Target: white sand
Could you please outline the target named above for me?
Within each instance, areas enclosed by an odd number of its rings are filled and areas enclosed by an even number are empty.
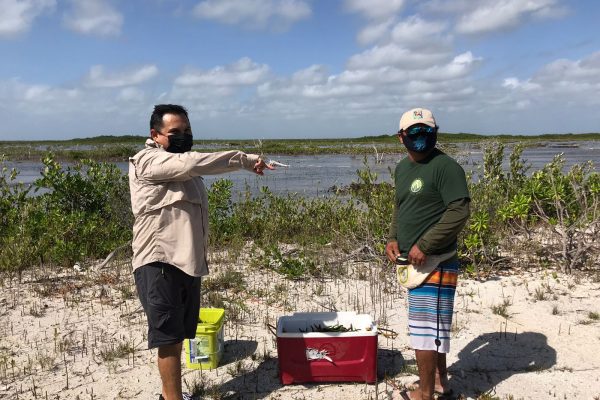
[[[414,354],[408,346],[405,292],[394,283],[392,273],[374,265],[352,264],[343,267],[349,276],[335,280],[312,280],[291,282],[272,272],[243,269],[248,284],[245,290],[233,296],[241,300],[237,320],[225,324],[226,347],[221,366],[213,371],[184,370],[184,386],[201,385],[208,393],[206,398],[288,399],[389,399],[391,387],[382,376],[387,376],[399,385],[415,381]],[[57,276],[47,271],[34,276],[24,274],[23,283],[4,281],[0,296],[0,399],[157,399],[160,391],[160,379],[155,364],[156,352],[145,350],[145,317],[133,292],[131,273],[108,270],[101,277],[86,273]],[[590,318],[590,312],[600,313],[600,285],[588,279],[539,271],[495,278],[482,282],[461,279],[456,298],[452,348],[448,358],[454,391],[469,399],[486,392],[499,398],[530,399],[600,399],[600,321]],[[382,325],[399,333],[395,339],[379,337],[379,382],[376,386],[359,383],[331,384],[281,385],[278,378],[275,338],[266,327],[266,321],[274,325],[279,317],[297,311],[328,311],[334,309],[369,313]],[[130,345],[136,348],[135,353],[111,361],[107,355],[111,346]],[[493,313],[491,308],[507,301],[508,319]],[[216,266],[211,271],[212,278],[231,266]]]

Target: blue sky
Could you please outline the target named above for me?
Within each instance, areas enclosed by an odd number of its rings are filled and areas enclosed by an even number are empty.
[[[600,131],[600,2],[589,0],[195,0],[0,0],[0,118],[0,140],[35,139],[62,139],[110,134],[147,135],[149,115],[155,103],[175,103],[187,106],[196,138],[298,138],[349,137],[394,133],[402,112],[415,106],[432,109],[443,132],[532,134]]]

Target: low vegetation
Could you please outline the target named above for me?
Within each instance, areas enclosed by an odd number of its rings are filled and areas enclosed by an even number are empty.
[[[483,166],[468,177],[472,202],[472,216],[459,240],[459,252],[467,273],[484,274],[515,266],[554,268],[569,272],[576,270],[598,270],[598,244],[596,239],[600,234],[600,176],[592,163],[579,164],[564,172],[564,159],[559,155],[540,170],[532,171],[522,158],[523,145],[516,145],[508,161],[508,168],[504,168],[504,144],[498,142],[484,146]],[[215,251],[226,249],[235,256],[249,240],[253,242],[252,261],[254,266],[273,270],[291,279],[322,275],[335,266],[329,257],[342,254],[367,255],[384,262],[384,247],[392,209],[394,192],[391,177],[382,178],[371,171],[365,158],[364,169],[357,171],[357,181],[343,194],[311,198],[293,194],[275,195],[265,187],[254,197],[247,191],[234,198],[231,181],[224,179],[216,181],[209,190],[211,245]],[[0,269],[12,273],[40,265],[71,266],[104,257],[117,247],[126,245],[131,239],[132,214],[130,210],[127,177],[113,164],[84,159],[67,165],[57,162],[55,153],[45,153],[41,177],[29,186],[18,183],[18,169],[9,169],[3,161],[0,171]],[[287,244],[295,250],[288,252],[281,250]]]
[[[41,161],[47,152],[52,152],[59,161],[76,161],[87,159],[98,161],[125,161],[142,147],[146,137],[130,135],[118,136],[105,135],[88,138],[79,138],[67,140],[19,141],[0,141],[0,154],[4,154],[7,159],[13,161],[20,160]],[[397,151],[398,140],[395,134],[383,134],[376,136],[366,136],[355,138],[315,139],[275,139],[263,141],[259,140],[226,140],[210,139],[194,140],[194,151],[216,151],[238,149],[248,152],[257,153],[285,155],[348,154],[371,154],[374,148],[380,152]],[[453,144],[471,142],[478,145],[492,141],[503,143],[523,143],[527,146],[540,146],[547,142],[570,142],[588,140],[600,140],[600,133],[574,134],[549,134],[532,136],[504,134],[492,135],[483,135],[467,133],[438,133],[438,141],[448,149]]]
[[[498,143],[485,147],[483,168],[475,183],[471,176],[472,216],[463,234],[462,253],[468,261],[467,271],[477,271],[516,263],[533,267],[552,267],[567,272],[574,270],[597,270],[599,249],[596,239],[600,233],[600,176],[592,162],[575,165],[565,172],[563,156],[559,154],[540,170],[532,171],[522,158],[523,145],[517,145],[510,156],[508,171],[503,170],[504,145]]]
[[[18,170],[9,169],[3,164],[0,168],[0,243],[2,247],[0,254],[0,270],[20,273],[25,268],[44,265],[71,266],[78,262],[104,257],[114,249],[130,240],[131,236],[132,215],[129,206],[129,195],[127,179],[114,164],[85,160],[66,167],[56,161],[53,154],[49,153],[43,160],[42,176],[29,187],[17,182]]]

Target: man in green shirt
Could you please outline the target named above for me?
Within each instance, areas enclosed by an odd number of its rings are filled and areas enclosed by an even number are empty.
[[[423,264],[430,255],[453,254],[442,261],[421,285],[408,291],[409,313],[408,320],[411,346],[415,349],[420,381],[414,390],[401,392],[402,399],[433,399],[434,393],[449,393],[446,363],[446,355],[449,351],[449,342],[458,269],[458,259],[456,254],[457,236],[468,220],[470,199],[464,171],[458,163],[436,147],[438,127],[430,110],[417,108],[406,112],[401,116],[398,137],[406,148],[409,155],[397,164],[395,172],[396,195],[386,253],[391,262],[395,262],[398,257],[403,257],[416,267]]]

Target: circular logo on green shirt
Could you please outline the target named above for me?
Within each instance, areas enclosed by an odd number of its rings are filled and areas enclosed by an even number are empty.
[[[423,182],[421,178],[416,178],[412,183],[410,187],[411,192],[416,193],[418,193],[423,187]]]

